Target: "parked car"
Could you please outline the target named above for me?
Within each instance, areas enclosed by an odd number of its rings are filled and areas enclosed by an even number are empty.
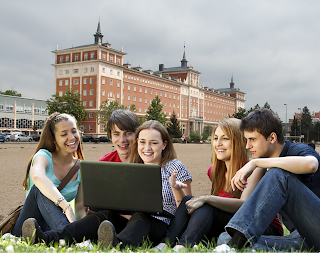
[[[13,141],[19,141],[17,142],[22,141],[27,141],[31,142],[33,140],[32,137],[24,135],[25,134],[14,134],[10,136],[10,140]]]
[[[100,142],[99,138],[93,137],[95,136],[87,135],[83,135],[82,138],[82,142],[93,142],[97,143]]]
[[[5,138],[5,134],[4,133],[0,133],[0,142],[5,142],[6,141]]]
[[[33,135],[29,135],[30,138],[31,136],[34,141],[39,141],[40,139],[40,135],[38,134],[31,134]]]
[[[10,141],[10,136],[13,134],[9,133],[6,133],[5,138],[6,141]]]
[[[100,136],[99,139],[100,142],[110,142],[110,138],[109,140],[106,136]]]

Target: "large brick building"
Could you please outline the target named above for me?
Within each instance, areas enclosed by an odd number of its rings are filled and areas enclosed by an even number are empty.
[[[192,131],[198,131],[202,133],[203,126],[216,124],[233,113],[240,107],[244,108],[245,98],[245,93],[235,88],[232,80],[229,88],[215,90],[201,85],[199,80],[200,72],[187,65],[185,50],[179,67],[165,68],[164,64],[159,64],[159,71],[145,70],[140,67],[134,67],[124,61],[125,52],[111,48],[111,43],[102,43],[102,35],[99,22],[97,31],[94,35],[94,44],[80,46],[54,51],[55,57],[55,77],[56,93],[61,95],[70,88],[81,94],[82,101],[88,113],[88,118],[83,123],[82,130],[87,134],[104,135],[104,125],[98,125],[96,120],[95,113],[104,100],[116,100],[121,104],[128,106],[135,103],[137,109],[136,113],[139,117],[145,114],[152,100],[158,95],[161,100],[164,112],[169,117],[175,112],[180,122],[183,134],[187,136]]]

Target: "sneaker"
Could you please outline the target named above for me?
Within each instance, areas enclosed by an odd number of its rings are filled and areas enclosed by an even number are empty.
[[[38,224],[37,220],[33,218],[28,218],[30,219],[25,220],[22,227],[22,236],[25,240],[27,242],[31,244],[34,244],[39,241],[44,240],[46,236],[45,235],[41,230],[40,226]]]
[[[116,246],[119,242],[120,241],[116,238],[116,234],[115,229],[113,225],[110,221],[106,220],[100,224],[98,231],[98,241],[101,246],[105,248]]]
[[[164,243],[159,243],[158,245],[151,249],[157,252],[160,251],[164,251],[169,247]]]
[[[185,246],[183,245],[177,245],[172,249],[176,252],[182,251],[186,251],[187,250]]]
[[[222,244],[218,246],[213,250],[213,252],[220,253],[234,252],[235,253],[236,251],[235,249],[230,247],[230,246],[226,244]]]

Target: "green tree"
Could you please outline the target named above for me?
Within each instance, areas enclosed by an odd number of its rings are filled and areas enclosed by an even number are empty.
[[[313,128],[312,119],[310,112],[307,106],[305,106],[302,111],[301,120],[301,134],[304,135],[304,139],[307,143],[309,140],[309,132],[312,131]]]
[[[96,112],[96,116],[97,118],[98,124],[106,124],[106,123],[109,119],[113,111],[117,110],[118,109],[127,109],[133,112],[137,111],[136,110],[136,106],[133,104],[128,107],[124,105],[120,105],[118,101],[110,100],[106,99],[108,100],[103,101],[99,108],[99,111]]]
[[[6,90],[5,92],[1,92],[0,90],[0,94],[14,96],[21,97],[21,94],[14,90]]]
[[[320,131],[320,122],[319,121],[315,123],[314,126],[314,131],[315,133],[314,138],[315,140],[320,141],[319,137]]]
[[[213,127],[210,125],[206,125],[205,127],[204,125],[203,132],[205,132],[206,133],[208,137],[212,135]]]
[[[209,135],[208,136],[207,132],[203,131],[202,134],[202,140],[204,141],[208,139]]]
[[[292,122],[291,127],[290,135],[293,136],[298,136],[300,133],[300,125],[298,119],[296,119],[295,115],[294,118]]]
[[[263,108],[270,109],[271,111],[271,107],[269,103],[267,102],[266,101],[263,107]]]
[[[83,106],[80,98],[80,94],[72,90],[69,91],[66,91],[65,95],[59,96],[58,94],[52,95],[52,98],[46,101],[48,113],[51,114],[55,112],[66,113],[72,115],[77,119],[78,125],[79,127],[86,118],[87,117],[87,113],[84,106]]]
[[[166,120],[167,122],[166,115],[162,111],[163,106],[159,97],[157,95],[152,101],[150,106],[148,107],[147,114],[146,116],[147,120],[156,120],[158,121],[165,126]]]
[[[248,113],[246,110],[247,109],[242,108],[238,108],[238,112],[234,113],[231,117],[234,118],[241,119],[246,117]]]
[[[191,132],[190,135],[190,141],[195,143],[199,143],[201,138],[200,134],[198,133],[200,132],[195,131],[197,132]]]
[[[35,131],[39,128],[35,125],[32,126],[33,131]]]
[[[181,138],[182,136],[182,134],[178,120],[176,116],[175,111],[173,111],[173,113],[171,117],[170,118],[170,122],[167,123],[167,130],[170,136],[170,137],[175,138]]]

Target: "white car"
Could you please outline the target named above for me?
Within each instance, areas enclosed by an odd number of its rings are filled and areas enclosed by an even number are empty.
[[[33,140],[32,137],[24,135],[25,134],[14,134],[10,136],[10,140],[13,141],[19,141],[17,142],[22,141],[27,141],[31,142]]]

